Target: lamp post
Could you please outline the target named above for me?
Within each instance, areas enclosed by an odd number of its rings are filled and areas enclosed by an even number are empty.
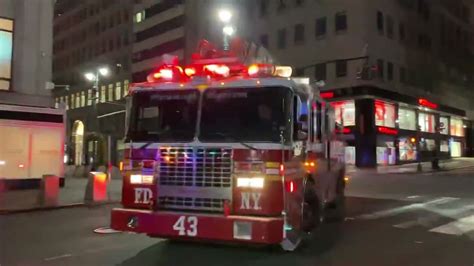
[[[99,125],[98,127],[99,124],[97,120],[97,104],[99,100],[99,87],[100,79],[101,77],[105,77],[109,75],[110,71],[108,67],[98,67],[92,72],[86,72],[84,75],[85,79],[89,81],[94,82],[93,85],[92,95],[94,95],[92,99],[91,100],[93,108],[93,110],[95,125],[96,130],[98,131]],[[109,151],[108,159],[110,165],[111,159],[111,155]],[[93,165],[91,166],[94,166],[96,162],[96,158],[94,158]],[[108,146],[110,150],[110,142]]]
[[[222,30],[223,32],[223,46],[225,51],[229,50],[230,46],[229,42],[229,38],[233,35],[235,31],[234,27],[231,26],[230,23],[232,19],[233,15],[231,11],[226,9],[222,9],[218,11],[218,16],[220,21],[224,26]]]

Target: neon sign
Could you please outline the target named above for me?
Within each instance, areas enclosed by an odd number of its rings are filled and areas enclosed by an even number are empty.
[[[419,105],[432,109],[436,109],[438,108],[438,104],[436,104],[424,98],[422,98],[418,99],[418,101]]]
[[[334,92],[321,92],[320,95],[321,98],[325,99],[329,99],[334,98]]]
[[[398,130],[385,127],[378,127],[377,130],[380,133],[390,135],[396,135],[398,134]]]
[[[341,129],[336,129],[336,133],[349,134],[352,132],[350,128],[345,127]]]

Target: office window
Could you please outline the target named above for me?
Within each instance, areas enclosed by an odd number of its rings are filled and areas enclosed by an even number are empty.
[[[378,59],[377,62],[377,66],[378,76],[380,79],[384,79],[384,61],[382,59]]]
[[[76,95],[72,94],[70,99],[71,99],[70,105],[70,109],[75,109],[75,96]]]
[[[353,100],[347,100],[349,101],[344,101],[334,102],[330,103],[334,109],[335,113],[335,119],[336,123],[342,126],[354,126],[355,124],[355,104]]]
[[[92,94],[92,90],[90,89],[88,89],[87,96],[87,106],[91,106],[92,104],[92,96],[93,98]]]
[[[393,63],[389,62],[387,62],[387,78],[390,82],[391,81],[393,80],[394,70]]]
[[[66,106],[66,110],[69,110],[70,107],[69,98],[70,97],[66,96],[65,95],[64,100]]]
[[[405,25],[402,23],[400,23],[399,26],[399,35],[400,41],[404,41],[406,38]]]
[[[416,114],[414,110],[403,107],[399,107],[398,113],[399,127],[401,129],[409,130],[413,130],[415,131],[417,129],[416,124]]]
[[[335,28],[336,32],[345,31],[347,30],[347,16],[345,12],[340,12],[335,15]]]
[[[120,100],[122,96],[121,89],[121,82],[117,82],[116,84],[115,91],[115,100]]]
[[[336,77],[343,77],[347,76],[347,61],[343,60],[339,60],[337,61],[336,62]]]
[[[394,35],[394,21],[392,17],[388,16],[386,17],[387,31],[387,37],[391,39],[393,39]]]
[[[383,34],[384,32],[384,17],[382,12],[381,11],[377,11],[377,22],[376,20],[377,25],[377,29],[380,34]]]
[[[402,67],[400,67],[400,82],[404,84],[406,84],[407,83],[406,68]]]
[[[260,43],[263,47],[268,48],[269,46],[268,47],[269,41],[268,34],[262,34],[260,37]]]
[[[375,103],[375,116],[376,126],[383,126],[393,128],[395,128],[396,114],[395,109],[396,109],[394,104],[376,100]]]
[[[127,80],[125,80],[124,83],[123,95],[124,97],[128,95],[129,85],[129,81]]]
[[[294,41],[296,44],[304,42],[304,35],[305,29],[304,24],[296,24],[294,28]]]
[[[141,10],[143,11],[140,11],[136,13],[135,12],[134,21],[135,23],[139,23],[145,20],[146,16],[145,10]]]
[[[318,81],[322,80],[326,80],[327,78],[327,68],[325,63],[320,63],[322,64],[317,64],[315,67],[315,79]]]
[[[279,49],[285,49],[286,47],[286,29],[281,29],[279,30],[278,31],[278,35],[277,33],[278,39],[278,44],[277,44]]]
[[[108,101],[114,101],[114,84],[109,84],[108,89]]]
[[[104,84],[102,87],[101,85],[100,98],[100,102],[102,103],[106,102],[106,87]]]
[[[0,18],[0,90],[10,90],[11,86],[12,72],[13,42],[13,27],[14,23],[13,20],[2,18]]]
[[[260,0],[259,5],[260,3],[259,8],[259,13],[261,17],[265,16],[267,14],[268,4],[268,0]]]
[[[327,18],[325,17],[321,17],[323,18],[319,18],[316,20],[315,33],[316,37],[322,37],[326,35],[327,29]]]
[[[437,131],[435,130],[436,126],[435,115],[433,114],[426,113],[422,112],[420,112],[418,116],[418,123],[421,131],[424,132],[434,133]]]
[[[75,107],[78,108],[82,107],[81,106],[81,102],[80,93],[78,93],[80,92],[76,93],[76,103]]]
[[[59,98],[55,98],[55,108],[59,108],[59,104],[60,100]]]
[[[86,103],[85,95],[85,91],[82,91],[80,95],[81,103],[81,107],[84,107]]]

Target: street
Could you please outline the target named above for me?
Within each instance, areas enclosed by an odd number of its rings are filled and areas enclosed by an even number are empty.
[[[431,174],[376,174],[364,169],[353,173],[347,189],[347,217],[345,222],[340,224],[325,224],[312,242],[306,244],[302,249],[292,253],[285,253],[274,247],[247,247],[228,245],[172,242],[129,233],[107,234],[97,234],[92,231],[96,228],[108,225],[110,205],[91,208],[75,208],[0,216],[0,265],[164,265],[354,265],[474,265],[474,168],[468,168]]]

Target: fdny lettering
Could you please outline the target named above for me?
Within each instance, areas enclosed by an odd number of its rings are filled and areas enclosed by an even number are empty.
[[[148,188],[135,188],[135,199],[134,203],[139,204],[149,204],[152,197],[152,190]]]
[[[259,205],[259,201],[261,197],[261,193],[242,192],[241,195],[241,205],[240,209],[249,210],[253,209],[254,210],[261,210],[261,206]],[[251,202],[253,201],[253,207],[251,203]]]

